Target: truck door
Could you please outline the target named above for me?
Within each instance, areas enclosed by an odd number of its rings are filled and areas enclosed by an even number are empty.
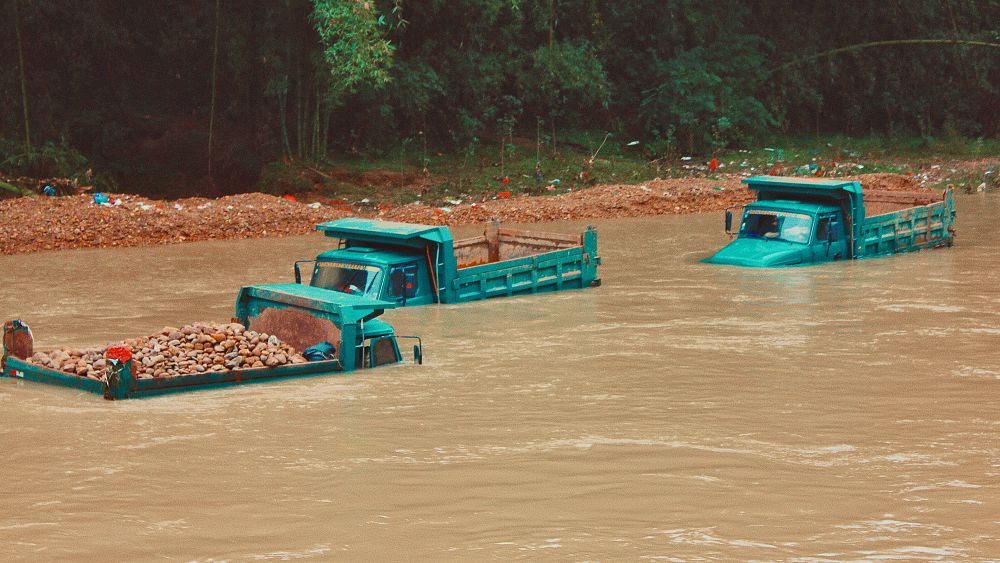
[[[818,219],[812,247],[815,262],[844,259],[845,248],[842,222],[838,221],[836,215],[823,215]]]
[[[415,297],[418,292],[418,268],[416,262],[408,264],[394,266],[390,269],[389,282],[391,298],[398,303],[405,305],[407,299]]]

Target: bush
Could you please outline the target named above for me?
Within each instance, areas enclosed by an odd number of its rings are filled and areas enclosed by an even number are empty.
[[[58,144],[51,142],[47,142],[39,147],[26,150],[23,145],[6,139],[0,139],[0,173],[11,177],[20,176],[26,176],[34,178],[49,178],[54,177],[78,180],[87,176],[87,159],[75,149],[62,142]]]

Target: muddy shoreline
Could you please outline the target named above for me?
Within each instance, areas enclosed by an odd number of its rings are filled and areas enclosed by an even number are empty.
[[[109,205],[95,205],[93,196],[87,194],[61,197],[25,197],[0,201],[0,254],[9,255],[64,249],[153,246],[194,241],[259,238],[312,233],[317,223],[349,216],[357,216],[415,223],[455,225],[481,223],[495,216],[504,222],[531,223],[560,220],[577,220],[711,212],[750,201],[750,193],[735,176],[723,179],[694,178],[659,180],[633,185],[601,185],[551,196],[502,197],[502,193],[484,201],[468,200],[442,207],[416,203],[402,206],[329,204],[317,201],[296,201],[254,192],[215,199],[191,198],[172,201],[157,201],[126,194],[109,194]],[[870,174],[856,176],[868,190],[924,191],[912,177],[893,174]]]

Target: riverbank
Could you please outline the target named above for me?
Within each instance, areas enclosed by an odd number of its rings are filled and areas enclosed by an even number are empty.
[[[89,194],[60,197],[25,197],[0,201],[0,254],[15,254],[68,249],[149,246],[207,240],[240,239],[308,234],[318,223],[348,216],[357,216],[416,223],[453,225],[479,223],[495,216],[504,222],[531,223],[557,220],[577,220],[721,211],[729,206],[748,202],[751,194],[741,185],[738,175],[722,178],[697,178],[658,180],[634,185],[601,185],[554,195],[509,197],[505,192],[479,200],[453,200],[442,206],[414,203],[398,206],[308,200],[251,193],[213,199],[193,198],[161,202],[127,194],[109,194],[109,205],[97,205]],[[923,189],[915,177],[892,174],[870,174],[857,176],[866,189],[916,191]]]

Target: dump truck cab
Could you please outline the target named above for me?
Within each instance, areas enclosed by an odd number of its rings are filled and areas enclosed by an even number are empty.
[[[275,335],[298,350],[306,350],[315,346],[333,346],[342,371],[375,367],[404,361],[398,343],[400,339],[411,339],[416,341],[413,351],[414,362],[422,362],[422,346],[418,337],[398,336],[391,325],[377,318],[387,309],[395,308],[396,304],[368,298],[362,295],[335,291],[299,284],[267,284],[242,287],[237,299],[236,320],[255,331]]]
[[[322,253],[313,260],[295,262],[295,282],[327,290],[392,304],[397,307],[435,303],[438,299],[437,276],[431,270],[432,264],[438,272],[455,269],[451,234],[447,227],[409,224],[354,218],[348,218],[320,224],[316,227],[328,237],[340,239],[340,248]],[[311,272],[302,270],[303,264],[311,264]]]
[[[313,264],[309,285],[342,293],[361,296],[375,300],[392,302],[400,306],[429,304],[435,302],[426,260],[417,255],[366,246],[352,246],[323,253],[318,256]]]
[[[746,206],[737,229],[733,229],[733,218],[731,212],[727,216],[727,231],[738,237],[708,260],[712,263],[728,264],[751,267],[775,267],[842,259],[849,255],[843,212],[840,207],[826,204],[778,199],[756,202]]]

